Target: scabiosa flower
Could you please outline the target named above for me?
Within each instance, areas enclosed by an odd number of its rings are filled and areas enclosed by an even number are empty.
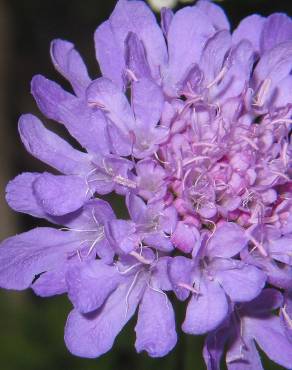
[[[291,79],[292,57],[292,21],[284,14],[274,14],[266,18],[257,15],[247,16],[231,34],[228,21],[221,8],[207,1],[200,1],[173,14],[169,8],[161,11],[161,29],[149,8],[141,1],[119,0],[110,18],[97,28],[95,35],[96,56],[103,76],[92,81],[80,56],[71,43],[61,40],[52,41],[51,56],[54,66],[71,84],[73,92],[69,92],[42,76],[34,76],[30,90],[45,117],[62,123],[84,150],[77,150],[44,126],[39,119],[29,114],[20,117],[19,133],[27,150],[60,173],[22,173],[7,185],[7,202],[14,210],[49,220],[55,227],[37,228],[3,241],[0,250],[0,287],[8,289],[24,289],[30,287],[40,296],[67,293],[74,307],[68,318],[65,330],[65,344],[73,354],[85,357],[97,357],[111,349],[116,336],[137,310],[136,351],[147,351],[151,357],[165,356],[177,342],[175,312],[166,292],[173,291],[177,299],[186,301],[186,315],[181,329],[188,334],[207,334],[204,355],[208,370],[218,369],[225,348],[228,369],[262,369],[255,341],[272,360],[291,369],[292,351],[291,285],[292,281],[292,201],[290,125],[292,121]],[[111,207],[101,196],[114,192],[124,196],[130,219],[117,219]]]

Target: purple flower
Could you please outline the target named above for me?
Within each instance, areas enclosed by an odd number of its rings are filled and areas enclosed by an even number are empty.
[[[27,288],[31,286],[39,295],[43,296],[52,295],[61,292],[67,291],[64,277],[67,269],[71,266],[84,260],[90,260],[94,259],[98,256],[107,263],[113,263],[114,252],[105,236],[104,228],[104,224],[115,217],[113,212],[109,204],[102,200],[95,199],[88,202],[80,211],[60,217],[48,217],[49,221],[66,226],[60,229],[44,227],[38,228],[10,238],[2,242],[0,256],[1,266],[0,275],[1,287],[8,289],[14,289],[19,290]],[[40,275],[34,284],[32,284],[34,277]]]
[[[24,114],[19,121],[19,134],[28,151],[59,173],[22,173],[8,184],[6,199],[11,208],[51,222],[55,227],[37,228],[3,241],[0,250],[0,287],[8,289],[24,289],[30,287],[41,296],[67,293],[74,307],[68,318],[65,330],[65,344],[73,354],[85,357],[97,357],[110,350],[119,332],[137,311],[136,346],[137,352],[145,351],[152,357],[164,356],[175,347],[177,339],[174,310],[167,294],[173,290],[177,299],[187,301],[183,332],[194,335],[207,334],[204,356],[209,370],[219,369],[223,351],[227,349],[227,365],[229,369],[262,369],[255,341],[272,360],[287,368],[291,367],[292,277],[292,202],[290,125],[292,121],[291,89],[292,43],[292,20],[284,14],[276,13],[266,18],[256,15],[245,18],[231,34],[227,18],[221,8],[205,0],[198,1],[195,6],[183,8],[174,14],[169,8],[161,11],[161,29],[144,1],[119,0],[110,18],[98,27],[94,35],[96,52],[102,76],[91,81],[82,59],[71,43],[61,40],[52,41],[51,56],[55,68],[71,83],[73,92],[68,92],[54,82],[38,75],[32,79],[31,90],[41,113],[63,125],[83,148],[78,150],[49,130],[34,115]],[[102,197],[113,192],[123,196],[129,215],[129,219],[117,219],[110,206]]]
[[[291,342],[285,332],[285,328],[279,317],[274,315],[273,311],[279,309],[283,303],[283,298],[280,292],[273,289],[264,289],[260,295],[251,302],[235,306],[233,312],[223,326],[207,336],[204,349],[204,356],[208,370],[213,370],[220,369],[220,359],[223,353],[224,345],[227,345],[226,360],[228,370],[234,370],[263,369],[261,362],[255,343],[274,361],[287,368],[291,368],[292,359],[291,350]]]
[[[186,299],[190,292],[192,295],[187,307],[185,320],[182,326],[183,331],[190,334],[204,334],[217,327],[225,318],[229,311],[229,306],[228,297],[234,302],[241,302],[250,301],[260,293],[265,284],[266,276],[262,271],[255,267],[247,264],[232,257],[236,256],[247,244],[247,239],[244,235],[244,231],[234,223],[226,223],[219,226],[219,227],[208,244],[203,242],[198,255],[191,261],[185,257],[180,256],[173,258],[169,265],[169,271],[170,279],[174,286],[174,290],[179,299]],[[227,249],[222,247],[227,245],[231,246]]]
[[[69,297],[76,308],[69,315],[65,331],[65,341],[70,351],[75,354],[86,357],[96,357],[108,351],[112,346],[116,336],[127,322],[134,314],[139,304],[137,324],[135,328],[136,334],[136,341],[135,346],[138,352],[145,350],[151,357],[160,357],[165,355],[175,346],[177,338],[175,327],[174,313],[171,304],[163,290],[170,290],[171,286],[167,276],[167,267],[168,257],[156,258],[150,248],[143,253],[123,258],[112,266],[108,266],[101,261],[92,261],[82,266],[77,266],[67,274],[69,290]]]

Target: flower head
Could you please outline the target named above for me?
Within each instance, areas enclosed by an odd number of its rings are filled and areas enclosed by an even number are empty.
[[[22,173],[7,185],[7,201],[13,209],[47,220],[61,228],[38,228],[3,241],[0,250],[0,286],[7,289],[24,289],[30,287],[41,296],[67,293],[74,307],[66,323],[65,342],[72,354],[87,357],[96,357],[110,350],[118,333],[138,309],[135,346],[138,352],[145,350],[152,357],[164,356],[173,349],[177,340],[174,310],[166,292],[173,291],[179,300],[187,300],[186,316],[182,328],[188,334],[208,334],[204,354],[208,369],[219,369],[220,358],[226,345],[228,369],[261,369],[254,341],[276,362],[287,367],[292,363],[291,353],[292,207],[290,126],[292,121],[291,78],[292,56],[292,21],[281,13],[265,18],[255,15],[245,18],[233,32],[222,9],[208,1],[202,0],[173,14],[170,9],[161,9],[161,29],[149,8],[141,1],[119,0],[110,18],[97,28],[94,38],[97,58],[103,76],[92,81],[80,56],[71,43],[61,40],[52,41],[51,56],[54,66],[70,82],[74,92],[69,92],[42,76],[34,76],[30,88],[38,106],[46,117],[62,123],[84,150],[77,150],[44,126],[39,119],[29,114],[22,116],[19,122],[20,136],[27,150],[60,173]],[[114,192],[124,196],[130,219],[117,219],[111,207],[101,196]],[[274,343],[281,343],[283,350],[278,351]]]

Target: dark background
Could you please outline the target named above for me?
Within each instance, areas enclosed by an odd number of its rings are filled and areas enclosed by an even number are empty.
[[[49,43],[54,38],[66,39],[73,42],[84,57],[92,78],[98,76],[98,66],[94,57],[93,33],[97,25],[108,18],[115,4],[115,0],[23,0],[0,0],[0,164],[0,240],[16,233],[23,232],[41,223],[28,216],[14,214],[5,204],[4,188],[7,181],[23,171],[43,171],[46,167],[26,153],[21,144],[17,134],[17,121],[20,114],[31,112],[42,118],[30,94],[30,80],[34,74],[40,73],[67,86],[54,70],[49,60]],[[40,299],[29,292],[16,292],[0,291],[0,370],[113,370],[149,370],[153,369],[168,370],[201,370],[205,368],[201,358],[202,338],[196,338],[180,334],[179,342],[175,350],[168,356],[162,359],[151,359],[144,355],[136,355],[133,345],[135,340],[133,328],[135,323],[130,323],[118,338],[112,351],[99,359],[89,360],[74,357],[68,353],[63,342],[63,329],[67,314],[71,308],[66,296],[47,299]],[[233,27],[244,17],[253,13],[268,15],[274,12],[285,12],[292,16],[292,0],[225,0],[220,3],[226,11]],[[183,305],[178,307],[178,322],[182,322],[184,309]],[[265,369],[282,369],[272,364],[265,359]],[[51,121],[49,127],[57,128]]]

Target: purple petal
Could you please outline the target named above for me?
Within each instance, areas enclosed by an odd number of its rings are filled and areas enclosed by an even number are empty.
[[[226,361],[228,370],[264,370],[262,366],[260,357],[256,347],[253,339],[245,337],[241,338],[237,333],[237,338],[233,338],[230,347],[227,352],[226,357]]]
[[[261,315],[263,316],[268,314],[272,311],[277,309],[282,306],[283,302],[283,296],[277,289],[267,288],[262,291],[260,295],[250,302],[246,303],[242,305],[242,309],[245,314],[251,316],[256,316]]]
[[[113,263],[115,254],[115,252],[114,250],[107,239],[103,238],[105,239],[103,239],[95,244],[95,248],[97,256],[101,259],[104,263],[109,264]]]
[[[215,273],[215,278],[220,284],[229,296],[233,302],[240,302],[249,301],[253,299],[260,294],[265,284],[266,280],[266,276],[261,270],[254,266],[248,265],[240,261],[232,260],[226,260],[222,261],[218,260],[217,270]]]
[[[51,44],[50,52],[52,61],[57,71],[67,79],[71,84],[76,94],[76,95],[83,96],[85,90],[91,81],[88,75],[86,67],[82,59],[79,54],[75,49],[73,44],[67,41],[61,40],[54,40]]]
[[[60,216],[74,211],[82,207],[88,197],[88,189],[85,180],[77,176],[56,176],[48,173],[44,173],[35,180],[34,185],[35,194],[38,201],[46,212],[54,216]]]
[[[93,199],[84,204],[83,208],[70,219],[67,220],[66,225],[67,226],[73,229],[87,229],[96,230],[107,222],[116,218],[114,213],[109,203],[101,199]]]
[[[187,224],[182,221],[179,221],[171,237],[171,240],[175,247],[184,252],[185,253],[191,253],[193,249],[194,248],[198,249],[198,245],[200,241],[200,234],[198,230],[193,226]]]
[[[136,129],[133,135],[133,140],[134,144],[133,151],[133,155],[137,158],[141,159],[145,158],[150,157],[156,153],[159,147],[159,145],[167,140],[169,132],[169,129],[160,125],[153,128],[153,127],[149,129],[143,128],[139,130]]]
[[[136,168],[137,178],[139,189],[139,195],[145,199],[151,201],[159,200],[165,195],[166,191],[166,185],[164,179],[166,177],[166,173],[164,169],[155,161],[151,159],[147,159],[140,161],[136,164]]]
[[[42,111],[45,116],[58,122],[63,123],[71,135],[78,140],[80,144],[88,150],[99,153],[108,153],[108,144],[106,128],[106,122],[101,112],[99,111],[92,112],[88,107],[86,102],[75,97],[62,89],[58,84],[43,77],[44,76],[37,75],[32,79],[31,86],[31,90],[40,110]],[[98,136],[99,140],[95,140]]]
[[[46,218],[46,214],[44,210],[37,201],[34,191],[33,184],[41,175],[40,173],[23,173],[15,178],[9,182],[6,188],[6,200],[10,207],[15,211],[29,214],[35,217]]]
[[[135,122],[133,114],[130,106],[128,101],[126,97],[117,87],[117,86],[108,79],[104,78],[100,78],[93,81],[89,86],[87,90],[87,101],[90,106],[99,108],[103,110],[108,118],[125,134],[131,129],[135,126]]]
[[[209,241],[207,245],[208,255],[215,257],[223,257],[228,258],[233,256],[239,253],[248,243],[248,239],[245,234],[244,229],[234,223],[229,222],[225,222],[218,226],[214,234]]]
[[[192,288],[192,284],[191,273],[193,265],[192,266],[192,261],[188,258],[182,256],[178,256],[173,258],[169,261],[168,266],[169,277],[171,282],[173,286],[173,290],[179,300],[186,300],[191,292],[184,287],[188,286]]]
[[[31,83],[31,91],[38,105],[39,109],[43,112],[45,116],[58,122],[62,122],[66,120],[66,115],[69,114],[69,106],[75,104],[73,103],[79,100],[73,95],[69,93],[64,90],[56,83],[40,75],[33,76]]]
[[[283,308],[282,306],[280,317],[287,337],[292,343],[292,290],[285,292],[285,298]]]
[[[283,326],[281,325],[279,317],[275,316],[272,316],[268,319],[244,319],[247,323],[249,332],[254,338],[258,344],[261,348],[271,360],[286,368],[291,368],[292,360],[292,352],[291,350],[292,346],[291,342],[287,337],[284,330]]]
[[[163,7],[161,10],[161,28],[165,37],[167,38],[168,31],[172,20],[174,15],[173,11],[171,9]]]
[[[178,219],[176,208],[172,205],[172,206],[167,207],[162,210],[161,210],[159,222],[160,225],[162,230],[166,233],[171,235],[173,231],[176,227]],[[163,206],[165,205],[162,202]]]
[[[59,266],[67,259],[67,254],[73,251],[79,246],[80,242],[72,232],[65,232],[50,228],[37,228],[7,239],[1,243],[0,252],[0,286],[7,289],[13,289],[20,290],[28,288],[35,276],[39,274]]]
[[[31,286],[35,294],[42,297],[48,297],[63,294],[67,292],[67,287],[65,279],[65,275],[68,265],[68,261],[67,261],[51,271],[48,271],[42,274]]]
[[[269,16],[266,20],[263,27],[261,34],[261,48],[263,52],[264,52],[283,42],[292,40],[292,22],[290,18],[286,14],[280,13],[276,13]]]
[[[163,35],[153,13],[145,3],[140,1],[135,1],[119,0],[109,20],[117,42],[120,47],[117,51],[124,50],[124,42],[130,32],[134,32],[144,44],[149,65],[151,69],[152,76],[156,78],[159,77],[159,68],[166,62],[167,54],[166,47]],[[116,55],[115,50],[113,55]]]
[[[182,87],[182,92],[186,88],[190,87],[194,90],[201,88],[201,83],[203,79],[203,74],[201,70],[202,66],[199,67],[196,63],[190,67],[185,75],[181,85]],[[166,122],[165,122],[167,126],[172,124],[172,121],[174,117],[174,113],[173,111],[174,107],[171,107],[168,113],[166,109],[167,117],[169,114],[169,116]],[[184,121],[181,120],[177,121],[182,123],[178,126],[178,130],[181,130],[180,126],[181,124],[184,128]],[[167,103],[165,103],[165,107],[167,108],[168,107]]]
[[[218,86],[213,86],[213,93],[214,99],[218,99],[225,102],[230,98],[235,98],[243,93],[250,78],[254,64],[255,58],[255,53],[252,45],[248,40],[243,40],[232,48],[226,60],[226,66],[227,71]]]
[[[33,216],[46,219],[53,223],[70,227],[71,228],[82,228],[91,226],[95,228],[98,227],[97,223],[104,224],[105,221],[115,218],[115,216],[111,208],[108,203],[97,199],[90,201],[80,210],[63,216],[54,216],[47,213],[45,211],[37,199],[34,187],[35,181],[43,174],[37,173],[23,173],[8,183],[6,190],[6,199],[11,208],[17,211],[29,214]]]
[[[177,94],[173,90],[176,86],[176,84],[180,82],[187,71],[193,64],[199,62],[204,45],[208,38],[213,34],[215,30],[207,16],[202,11],[196,7],[186,7],[176,12],[170,25],[168,33],[168,37],[169,65],[167,71],[164,72],[164,81],[170,94]]]
[[[272,98],[271,103],[275,108],[282,107],[283,107],[290,103],[289,96],[289,94],[292,89],[292,76],[288,74],[288,76],[284,78],[278,83],[278,87],[277,88],[276,93]]]
[[[138,235],[136,233],[136,228],[134,223],[130,221],[122,220],[111,220],[106,226],[106,234],[108,239],[111,244],[112,248],[119,253],[128,253],[134,250],[138,245],[140,240]]]
[[[203,356],[208,370],[220,370],[220,364],[222,356],[224,352],[224,347],[226,342],[228,338],[228,326],[223,326],[208,335],[205,340],[203,351]]]
[[[154,127],[155,127],[159,120],[160,119],[163,107],[164,99],[161,89],[157,84],[149,79],[142,78],[137,82],[133,82],[132,87],[132,105],[136,120],[137,124],[142,127],[137,130],[141,129],[146,132],[150,131]],[[148,103],[151,101],[151,104]]]
[[[142,78],[151,78],[151,72],[148,63],[146,55],[144,46],[142,42],[134,32],[130,32],[127,37],[125,41],[125,60],[126,66],[130,72],[130,73],[134,73],[134,76],[128,75],[128,78],[134,80]]]
[[[168,272],[168,266],[171,259],[171,257],[166,256],[164,257],[160,257],[152,269],[151,282],[154,288],[155,287],[164,291],[168,291],[172,290],[172,287]]]
[[[119,194],[125,195],[129,189],[136,189],[136,182],[130,179],[130,171],[133,167],[133,163],[126,159],[115,156],[109,155],[105,157],[96,157],[94,160],[94,164],[96,165],[96,169],[87,182],[91,184],[92,190],[94,190],[100,194],[106,194],[114,190]]]
[[[208,278],[201,278],[198,285],[200,292],[198,295],[193,295],[187,307],[185,320],[182,325],[182,329],[185,333],[192,334],[203,334],[215,329],[224,319],[228,312],[228,303],[224,292],[218,283],[213,281],[209,281]]]
[[[254,73],[255,85],[259,88],[262,86],[264,81],[269,81],[265,92],[265,101],[262,102],[263,105],[267,100],[268,101],[275,91],[274,90],[278,83],[290,74],[291,69],[292,47],[292,41],[288,41],[278,45],[264,53],[256,66]]]
[[[167,236],[162,232],[153,232],[148,234],[146,234],[143,239],[143,242],[147,245],[161,251],[165,252],[169,252],[173,250],[173,245],[168,236]]]
[[[292,267],[288,265],[282,265],[281,267],[273,260],[272,260],[260,258],[256,260],[251,260],[248,262],[254,264],[260,268],[265,271],[268,277],[268,282],[276,287],[283,289],[290,289],[292,282]]]
[[[283,267],[284,268],[277,266],[273,261],[267,266],[268,282],[271,284],[279,288],[284,289],[289,289],[291,288],[292,280],[292,267],[287,265]]]
[[[111,80],[116,86],[122,90],[124,86],[124,82],[123,75],[125,67],[124,54],[123,49],[124,45],[117,40],[114,33],[113,29],[109,21],[104,21],[96,30],[94,36],[96,59],[97,59],[103,76]]]
[[[141,198],[137,196],[132,193],[129,193],[126,198],[127,209],[128,209],[131,218],[135,223],[143,222],[146,213],[147,207],[145,203]]]
[[[292,265],[292,235],[289,235],[285,236],[280,237],[282,238],[276,239],[271,239],[269,242],[268,247],[270,256],[276,260],[289,265]]]
[[[103,306],[99,310],[87,315],[83,315],[74,310],[69,314],[65,329],[65,342],[70,352],[78,356],[92,358],[98,357],[111,349],[116,337],[125,325],[134,314],[142,294],[145,283],[144,279],[139,279],[131,289],[132,281],[121,285],[111,294]]]
[[[197,2],[196,7],[200,9],[204,14],[208,16],[209,19],[215,28],[219,30],[229,30],[230,28],[229,22],[222,8],[219,6],[215,4],[208,1],[202,0]]]
[[[66,278],[68,289],[68,295],[74,306],[80,313],[87,313],[97,309],[101,306],[110,294],[117,288],[118,284],[122,281],[122,277],[114,266],[109,266],[98,260],[94,260],[87,263],[79,264],[74,266],[67,271]]]
[[[170,302],[162,292],[155,291],[148,286],[145,291],[139,307],[138,318],[137,324],[135,328],[136,334],[136,339],[135,346],[138,353],[139,353],[145,350],[150,357],[162,357],[169,353],[174,347],[177,341],[177,336],[175,326],[175,321],[174,312]]]
[[[200,59],[199,65],[202,66],[202,71],[204,74],[204,82],[206,86],[214,81],[220,72],[223,66],[224,59],[231,45],[231,36],[229,32],[225,30],[217,32],[213,37],[209,38],[203,50],[202,55]]]
[[[92,165],[90,165],[90,158],[88,155],[78,151],[73,148],[64,140],[52,132],[46,129],[40,120],[31,114],[22,115],[19,121],[19,132],[22,140],[28,152],[37,158],[65,174],[85,174],[92,170]]]
[[[107,131],[107,132],[111,146],[111,152],[117,154],[121,156],[128,156],[132,154],[133,149],[133,145],[132,140],[129,140],[129,135],[124,133],[117,127],[112,123],[108,120]]]
[[[265,18],[256,14],[247,17],[243,19],[235,30],[232,35],[232,40],[233,44],[237,44],[244,40],[248,40],[252,44],[254,51],[259,52],[260,50],[260,41],[261,33],[263,26],[265,22]]]

